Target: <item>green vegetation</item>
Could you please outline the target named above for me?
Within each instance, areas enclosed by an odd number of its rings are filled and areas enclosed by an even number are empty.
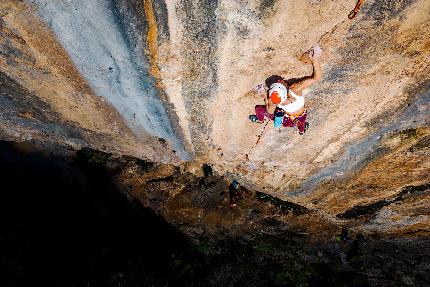
[[[307,212],[307,208],[306,208],[302,206],[291,202],[285,201],[282,200],[271,195],[260,192],[256,192],[256,198],[261,201],[264,202],[270,203],[281,210],[281,212],[288,213],[292,211],[295,214],[303,214]]]
[[[82,148],[81,150],[77,151],[76,155],[77,161],[83,163],[102,164],[106,164],[109,160],[113,159],[111,154],[96,150],[89,148]]]

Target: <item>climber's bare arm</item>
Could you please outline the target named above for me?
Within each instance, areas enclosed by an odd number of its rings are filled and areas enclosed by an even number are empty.
[[[265,103],[267,111],[271,114],[273,114],[276,108],[276,106],[271,103],[266,97],[265,99]]]
[[[318,59],[313,59],[312,63],[313,65],[313,72],[312,76],[307,77],[303,80],[297,83],[292,84],[291,87],[292,91],[296,93],[300,93],[305,89],[309,88],[311,86],[315,83],[321,80],[323,75],[322,69]]]

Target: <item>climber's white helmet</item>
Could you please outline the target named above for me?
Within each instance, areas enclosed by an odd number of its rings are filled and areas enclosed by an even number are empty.
[[[269,91],[269,97],[271,101],[275,104],[280,104],[286,101],[287,99],[287,95],[288,91],[286,87],[282,84],[280,83],[275,83],[271,85]]]

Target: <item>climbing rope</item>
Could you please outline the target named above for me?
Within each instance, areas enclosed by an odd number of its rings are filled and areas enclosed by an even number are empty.
[[[266,129],[266,128],[270,122],[270,120],[268,120],[265,124],[262,131],[260,133],[257,137],[257,140],[254,146],[250,149],[249,153],[246,154],[246,160],[249,160],[250,153],[251,155],[253,151],[256,147],[260,141]]]
[[[348,16],[348,18],[352,20],[358,13],[360,9],[364,2],[364,0],[358,0],[358,1],[355,7],[350,13]]]

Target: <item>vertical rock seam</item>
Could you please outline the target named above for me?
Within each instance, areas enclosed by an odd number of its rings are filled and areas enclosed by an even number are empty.
[[[161,89],[162,87],[160,80],[160,73],[157,64],[158,55],[157,38],[158,33],[157,26],[157,22],[154,13],[152,4],[152,0],[144,0],[144,9],[146,16],[148,24],[147,40],[149,52],[149,56],[151,65],[150,72],[152,76],[156,79],[156,83],[157,87]]]
[[[183,134],[181,127],[179,124],[179,120],[175,112],[174,105],[170,103],[170,101],[165,91],[159,69],[158,64],[158,47],[159,37],[157,19],[152,0],[144,0],[143,7],[144,5],[144,10],[148,27],[146,38],[148,49],[146,49],[151,66],[150,73],[155,80],[155,84],[158,90],[159,97],[164,101],[168,114],[168,118],[177,137],[182,150],[181,157],[186,160],[190,159],[189,152]],[[163,11],[158,11],[162,14]]]

